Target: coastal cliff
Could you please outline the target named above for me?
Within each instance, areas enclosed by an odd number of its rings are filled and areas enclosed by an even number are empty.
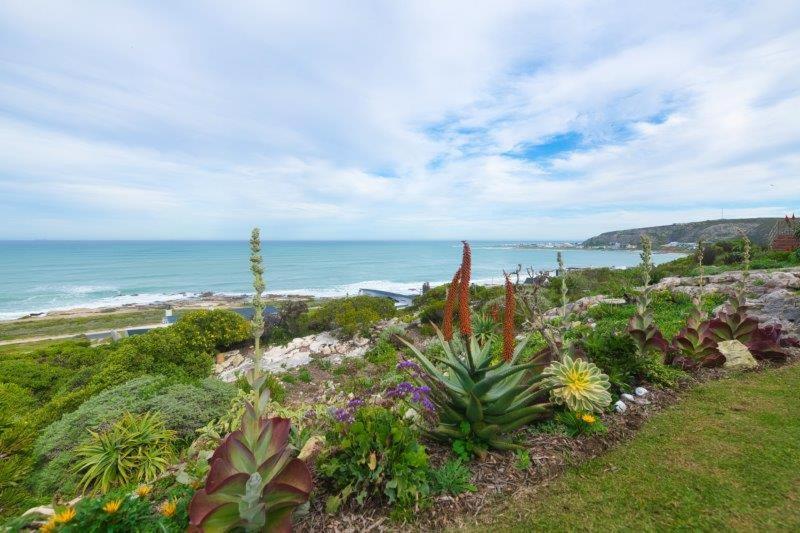
[[[648,234],[656,245],[662,245],[672,242],[693,243],[701,239],[707,242],[714,242],[738,237],[740,230],[744,231],[755,244],[767,245],[768,235],[779,218],[748,218],[746,219],[724,219],[685,223],[677,223],[669,225],[611,231],[592,237],[584,242],[583,246],[607,246],[616,243],[623,245],[639,245],[640,235]]]

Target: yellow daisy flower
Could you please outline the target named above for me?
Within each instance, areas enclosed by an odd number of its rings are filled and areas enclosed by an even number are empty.
[[[142,484],[144,485],[139,485],[136,490],[136,493],[138,496],[143,498],[147,496],[152,492],[152,488],[148,485]]]
[[[596,417],[590,414],[585,414],[581,416],[581,419],[585,422],[589,424],[592,424],[596,422]]]
[[[112,500],[103,505],[103,510],[109,514],[113,514],[117,512],[120,508],[122,504],[122,499]]]
[[[174,500],[170,500],[164,502],[161,506],[160,511],[162,515],[168,518],[173,516],[175,514],[177,506],[176,502]]]
[[[52,533],[56,531],[56,527],[57,525],[55,521],[55,517],[51,517],[50,519],[39,528],[39,532],[46,533]]]
[[[56,514],[52,519],[56,522],[54,523],[65,524],[69,522],[76,516],[76,512],[74,508],[68,508]]]

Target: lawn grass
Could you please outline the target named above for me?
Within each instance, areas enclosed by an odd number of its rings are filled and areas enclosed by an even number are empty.
[[[164,311],[160,309],[146,309],[138,311],[97,314],[81,317],[61,317],[22,319],[0,323],[0,340],[6,340],[72,334],[79,334],[91,331],[103,330],[159,323],[164,315]]]
[[[782,368],[741,375],[701,385],[687,393],[680,402],[651,419],[632,441],[598,458],[573,469],[534,496],[519,496],[487,513],[487,522],[473,530],[530,531],[727,531],[800,531],[800,393],[800,363]]]

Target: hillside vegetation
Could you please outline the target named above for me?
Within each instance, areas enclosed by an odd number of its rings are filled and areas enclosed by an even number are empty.
[[[769,233],[779,219],[775,218],[749,218],[747,219],[728,219],[714,220],[686,223],[677,223],[669,225],[612,231],[600,234],[585,241],[583,246],[602,246],[614,243],[638,245],[642,235],[649,235],[655,245],[661,245],[671,242],[697,242],[701,240],[708,242],[715,242],[735,238],[739,235],[739,230],[745,231],[753,243],[767,246]]]

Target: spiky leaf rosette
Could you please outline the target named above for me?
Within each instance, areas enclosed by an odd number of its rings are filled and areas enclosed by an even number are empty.
[[[603,374],[595,364],[587,362],[581,359],[572,359],[569,355],[565,355],[562,361],[555,361],[544,369],[545,382],[552,387],[550,394],[552,400],[557,404],[564,404],[573,412],[600,412],[611,403],[611,396],[608,391],[610,384],[607,375]]]
[[[467,422],[470,436],[483,442],[492,447],[502,449],[514,449],[518,446],[503,439],[501,435],[531,422],[551,416],[553,407],[547,400],[548,388],[543,382],[541,373],[535,370],[543,365],[536,360],[526,363],[519,363],[520,355],[527,344],[527,338],[516,346],[509,361],[493,362],[492,344],[481,345],[475,336],[448,341],[437,331],[444,354],[440,357],[428,357],[418,350],[413,344],[406,342],[420,366],[419,380],[430,388],[430,398],[435,405],[438,418],[436,426],[426,432],[431,438],[447,441],[464,438],[463,427]]]

